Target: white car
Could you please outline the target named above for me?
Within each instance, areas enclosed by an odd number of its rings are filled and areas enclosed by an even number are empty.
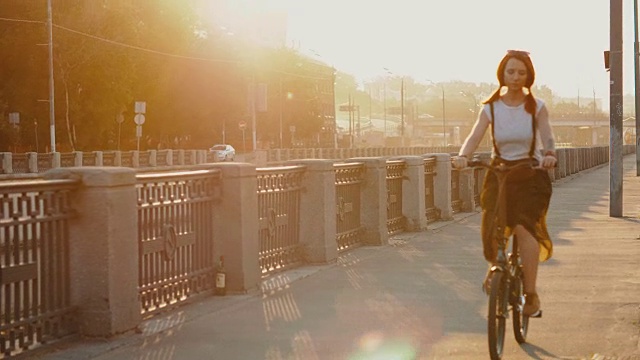
[[[235,150],[231,145],[225,144],[217,144],[210,148],[210,151],[216,153],[217,155],[216,160],[219,161],[234,161],[235,155]]]

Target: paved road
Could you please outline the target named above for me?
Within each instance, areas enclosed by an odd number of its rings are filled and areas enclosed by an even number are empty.
[[[265,281],[261,291],[249,295],[214,297],[144,322],[141,334],[130,334],[105,342],[60,343],[58,352],[41,357],[51,359],[269,359],[488,359],[485,320],[487,298],[479,287],[487,267],[482,258],[478,234],[480,215],[464,213],[453,222],[436,224],[426,232],[404,234],[392,238],[392,246],[360,248],[343,255],[336,264],[298,269],[275,276]],[[539,288],[545,317],[532,320],[528,344],[519,347],[510,333],[506,341],[505,359],[640,359],[640,178],[635,177],[635,156],[626,156],[625,161],[624,218],[609,218],[609,167],[592,170],[555,184],[548,224],[555,241],[555,256],[540,267]]]

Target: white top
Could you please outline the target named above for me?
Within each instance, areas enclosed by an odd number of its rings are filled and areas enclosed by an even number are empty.
[[[508,160],[516,160],[528,158],[532,140],[532,116],[525,109],[524,103],[518,106],[509,106],[500,100],[494,102],[494,107],[495,123],[494,134],[497,147],[498,146],[501,158]],[[536,125],[536,143],[534,157],[540,161],[542,160],[542,143],[538,129]],[[537,103],[536,117],[545,105],[544,101],[540,99],[536,99]],[[489,104],[485,104],[482,110],[491,121],[491,112]],[[495,150],[492,148],[492,157],[496,157]]]

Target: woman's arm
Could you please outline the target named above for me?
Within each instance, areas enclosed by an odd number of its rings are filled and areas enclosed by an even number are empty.
[[[536,119],[540,136],[543,146],[543,157],[541,167],[548,169],[553,168],[557,163],[557,158],[555,150],[555,142],[553,132],[549,120],[549,115],[546,106],[543,106],[540,111]]]
[[[543,154],[546,154],[550,152],[555,155],[555,143],[554,136],[549,120],[549,114],[546,106],[542,106],[536,118],[538,125],[539,132],[543,146]]]
[[[465,140],[459,152],[459,156],[470,156],[475,151],[482,139],[486,131],[490,124],[490,121],[483,108],[475,123],[471,132]]]

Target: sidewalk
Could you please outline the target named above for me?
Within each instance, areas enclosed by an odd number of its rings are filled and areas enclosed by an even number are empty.
[[[303,268],[282,273],[265,281],[261,292],[239,296],[213,297],[146,321],[139,334],[126,334],[110,341],[62,342],[55,345],[58,351],[37,357],[44,359],[269,359],[487,359],[486,298],[480,287],[486,268],[479,238],[479,213],[461,215],[451,222],[434,224],[429,231],[403,234],[392,238],[390,246],[360,248],[342,255],[336,264]],[[504,359],[640,359],[640,178],[636,177],[635,155],[625,157],[624,218],[608,217],[609,168],[601,167],[556,183],[548,220],[554,243],[554,258],[540,266],[539,287],[544,313],[543,319],[532,319],[527,344],[520,346],[515,342],[509,321]]]

